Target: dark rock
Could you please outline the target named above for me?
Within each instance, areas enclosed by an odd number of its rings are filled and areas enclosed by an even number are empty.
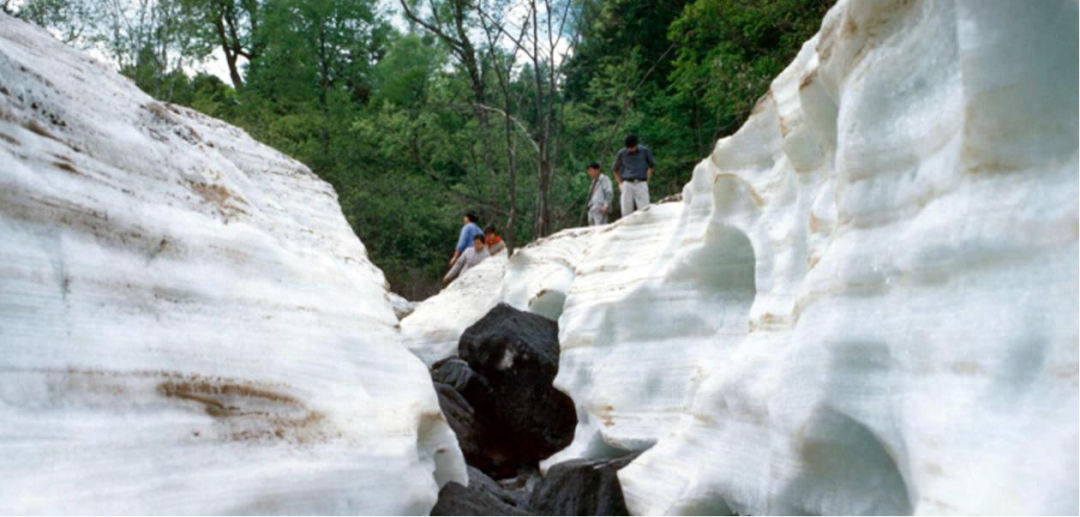
[[[478,414],[481,425],[491,433],[486,438],[493,451],[498,451],[500,456],[506,459],[499,463],[513,469],[535,464],[564,448],[571,443],[577,420],[573,402],[568,396],[550,386],[540,386],[529,383],[519,384],[515,382],[502,381],[493,383],[493,406],[491,411]]]
[[[483,410],[490,404],[492,397],[491,389],[487,380],[481,375],[475,372],[464,359],[456,357],[451,357],[435,363],[432,367],[432,378],[435,383],[443,383],[454,387],[454,389],[461,393],[474,409]]]
[[[590,460],[572,460],[552,466],[534,491],[530,499],[528,510],[536,515],[629,515],[619,481],[616,473],[636,458],[638,453],[616,459]]]
[[[497,480],[498,485],[503,489],[519,508],[527,508],[529,501],[531,495],[542,478],[538,468],[530,466],[521,469],[516,476],[509,478]]]
[[[455,482],[448,482],[440,491],[436,505],[432,509],[430,515],[437,516],[478,515],[486,516],[505,515],[509,516],[528,515],[525,511],[506,503],[497,497],[485,491],[463,486]]]
[[[458,355],[467,362],[471,368],[487,377],[511,370],[518,372],[528,371],[539,375],[549,385],[557,373],[559,353],[557,322],[541,316],[518,310],[501,302],[481,319],[465,330],[459,341]]]
[[[513,476],[519,467],[533,465],[568,445],[572,440],[577,420],[573,400],[550,385],[558,371],[559,349],[557,323],[541,316],[520,311],[501,303],[464,332],[459,342],[459,353],[474,373],[486,381],[489,392],[480,400],[474,400],[471,394],[466,397],[476,410],[476,418],[486,431],[485,448],[497,470],[492,472],[500,476]]]
[[[457,437],[458,443],[468,464],[491,468],[490,462],[484,453],[483,430],[476,418],[475,411],[462,395],[450,385],[436,382],[435,387],[440,407],[451,428]]]
[[[517,500],[505,489],[501,482],[497,482],[480,470],[471,466],[467,466],[467,470],[469,478],[469,488],[475,490],[479,490],[494,496],[509,505],[525,508],[528,504],[519,504]]]

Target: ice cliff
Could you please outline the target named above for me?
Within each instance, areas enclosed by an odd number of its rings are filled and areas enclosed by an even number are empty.
[[[558,318],[562,352],[556,385],[574,398],[580,419],[573,445],[550,460],[610,457],[625,451],[646,451],[618,474],[632,513],[859,514],[1074,514],[1078,512],[1078,128],[1078,9],[1075,1],[840,1],[734,136],[723,139],[693,173],[680,202],[661,204],[602,228],[567,231],[519,251],[512,259],[484,262],[401,322],[407,344],[428,363],[451,354],[460,332],[499,301]]]
[[[384,279],[344,220],[332,189],[304,166],[256,142],[240,130],[190,110],[157,103],[111,69],[67,48],[31,25],[0,14],[0,459],[0,513],[154,514],[317,513],[426,514],[446,480],[465,481],[464,464],[454,438],[440,412],[426,367],[401,345]]]

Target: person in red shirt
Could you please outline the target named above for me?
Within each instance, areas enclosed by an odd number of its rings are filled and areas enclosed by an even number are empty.
[[[506,248],[505,244],[497,233],[494,224],[488,224],[485,229],[485,243],[490,255],[494,255]]]

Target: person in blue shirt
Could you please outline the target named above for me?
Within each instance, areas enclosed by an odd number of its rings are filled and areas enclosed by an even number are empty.
[[[453,267],[456,262],[461,256],[463,252],[471,246],[473,241],[476,236],[484,237],[484,232],[477,223],[478,219],[477,215],[473,212],[469,212],[464,215],[463,222],[463,226],[460,232],[459,239],[453,257],[450,259],[449,266]]]

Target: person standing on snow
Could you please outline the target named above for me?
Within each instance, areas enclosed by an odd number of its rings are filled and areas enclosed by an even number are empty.
[[[613,191],[611,180],[601,172],[600,164],[593,163],[588,166],[588,174],[592,181],[588,201],[587,199],[588,217],[588,222],[589,226],[603,225],[608,223],[608,215],[610,211],[610,205],[613,198]]]
[[[644,146],[639,146],[637,136],[630,134],[624,140],[625,148],[620,150],[615,158],[614,173],[621,191],[621,201],[622,217],[626,217],[635,211],[648,207],[650,203],[649,197],[648,182],[652,177],[656,163],[650,150]]]

